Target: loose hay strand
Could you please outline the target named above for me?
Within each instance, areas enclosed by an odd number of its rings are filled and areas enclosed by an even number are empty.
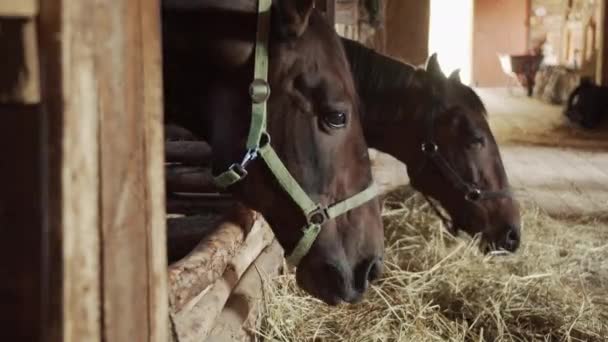
[[[262,341],[459,341],[608,341],[608,271],[608,227],[605,218],[553,219],[532,206],[524,211],[525,225],[522,248],[514,255],[496,257],[484,256],[479,252],[477,240],[464,237],[456,239],[440,230],[441,224],[421,198],[403,192],[391,195],[384,203],[386,243],[385,271],[381,280],[368,291],[365,299],[359,304],[330,307],[298,290],[293,274],[282,275],[268,283],[256,339]]]

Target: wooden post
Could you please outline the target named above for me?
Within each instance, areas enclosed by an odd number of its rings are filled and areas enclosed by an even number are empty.
[[[164,205],[164,184],[159,0],[58,0],[41,2],[39,26],[45,142],[49,149],[44,180],[47,186],[45,201],[48,220],[46,247],[48,253],[45,322],[45,341],[167,341],[168,315]]]
[[[596,81],[597,83],[605,86],[608,85],[608,19],[608,7],[605,0],[601,0],[599,5],[601,6],[600,13],[601,13],[600,20],[598,24],[601,28],[600,32],[599,30],[600,37],[596,38],[599,39],[599,43],[596,73]]]

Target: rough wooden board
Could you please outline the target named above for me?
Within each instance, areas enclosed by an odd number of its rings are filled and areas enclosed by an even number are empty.
[[[168,271],[169,287],[169,300],[171,307],[171,312],[175,313],[181,310],[198,295],[221,277],[230,261],[235,255],[242,244],[248,231],[252,229],[258,230],[262,222],[255,218],[260,215],[244,210],[237,213],[234,219],[223,222],[215,229],[213,233],[204,239],[184,258],[170,266]]]
[[[231,292],[247,269],[267,246],[273,241],[274,235],[265,221],[257,221],[262,224],[255,225],[251,232],[249,233],[245,242],[228,266],[222,277],[215,281],[214,283],[208,290],[204,291],[179,312],[173,315],[173,317],[180,342],[199,342],[208,336],[229,297]]]
[[[210,168],[175,166],[170,165],[166,167],[166,186],[168,192],[195,192],[208,193],[221,191],[216,186],[214,182],[212,173]]]
[[[212,153],[211,148],[205,141],[169,141],[165,143],[165,149],[166,161],[178,163],[185,165],[199,166],[202,165],[209,165],[211,162]]]
[[[142,43],[141,58],[141,75],[143,84],[142,109],[141,113],[146,113],[143,117],[145,174],[146,199],[146,228],[147,262],[149,290],[149,342],[166,342],[169,335],[167,324],[169,315],[168,300],[166,233],[165,212],[164,163],[163,144],[164,140],[163,115],[161,23],[160,12],[160,0],[139,0],[140,17],[139,28]]]
[[[38,0],[0,0],[0,17],[35,17],[38,13]]]
[[[100,121],[99,142],[102,193],[101,198],[102,254],[103,276],[103,338],[108,341],[167,341],[166,321],[168,316],[166,273],[166,232],[164,215],[162,103],[161,89],[159,1],[138,0],[96,1],[92,24],[95,28],[95,41],[97,82],[96,92],[99,96]]]
[[[49,183],[49,193],[45,195],[48,218],[49,257],[48,264],[52,271],[47,281],[49,306],[45,310],[45,339],[52,342],[67,341],[101,341],[100,309],[101,301],[100,287],[99,212],[99,151],[97,138],[99,117],[94,56],[94,45],[90,42],[95,28],[87,21],[73,19],[90,17],[94,7],[91,1],[65,1],[43,1],[39,21],[41,26],[39,30],[44,77],[45,98],[43,105],[48,152],[45,156],[49,171],[45,178]]]
[[[173,263],[183,258],[189,253],[204,239],[212,234],[218,227],[222,218],[219,214],[208,214],[206,215],[199,215],[167,219],[167,250],[169,263]]]
[[[261,303],[264,296],[264,284],[278,274],[283,264],[283,250],[279,244],[275,239],[271,245],[266,248],[241,278],[231,294],[210,335],[206,341],[211,342],[236,341],[244,341],[253,340],[248,329],[256,327],[255,326]]]

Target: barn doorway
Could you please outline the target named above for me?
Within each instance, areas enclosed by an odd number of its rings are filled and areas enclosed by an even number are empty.
[[[459,68],[462,82],[469,85],[471,81],[472,55],[473,25],[473,18],[474,0],[430,0],[430,21],[429,44],[429,53],[438,53],[438,59],[444,73],[448,74]]]

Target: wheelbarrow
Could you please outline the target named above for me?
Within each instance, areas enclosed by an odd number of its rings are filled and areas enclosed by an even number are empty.
[[[515,83],[518,85],[527,89],[527,94],[530,98],[533,93],[535,78],[537,72],[543,59],[543,55],[519,55],[497,54],[503,71],[509,77],[510,83],[509,89],[512,90],[511,86]]]

